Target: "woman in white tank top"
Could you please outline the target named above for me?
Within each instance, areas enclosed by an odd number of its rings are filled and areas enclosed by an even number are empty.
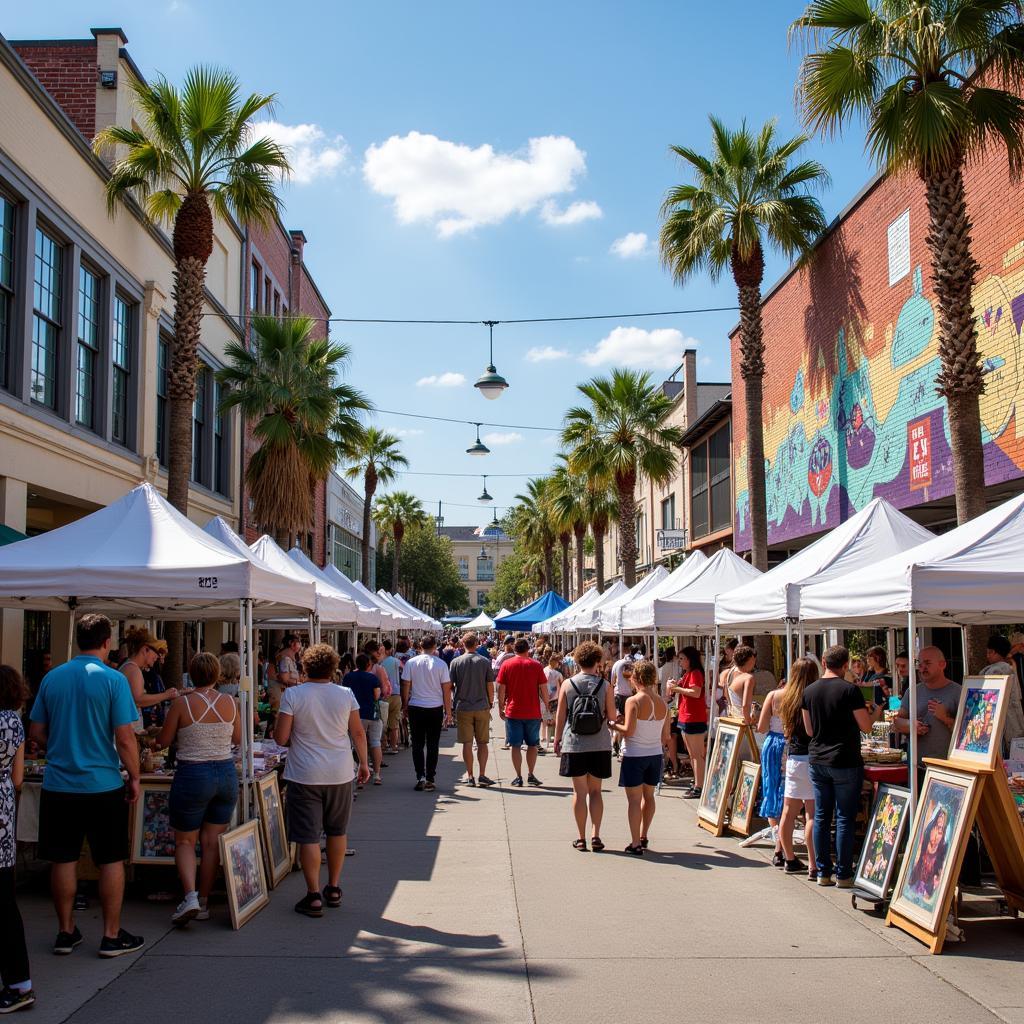
[[[669,706],[660,695],[657,669],[652,662],[643,662],[636,666],[633,675],[635,694],[626,700],[623,722],[610,723],[609,727],[623,737],[623,755],[621,760],[619,786],[625,789],[628,803],[627,811],[631,841],[624,851],[641,857],[648,845],[648,833],[656,810],[655,790],[661,779],[664,749],[669,739],[670,723]]]
[[[241,742],[241,723],[235,698],[217,691],[216,686],[220,677],[220,663],[214,654],[203,652],[194,656],[189,665],[189,675],[194,688],[187,691],[172,704],[158,739],[160,747],[177,744],[177,766],[168,801],[170,823],[175,832],[175,861],[185,896],[172,916],[172,923],[180,927],[194,918],[208,916],[207,900],[219,866],[219,837],[228,828],[238,797],[239,780],[232,753],[232,745]],[[197,890],[196,848],[198,840],[202,853]]]

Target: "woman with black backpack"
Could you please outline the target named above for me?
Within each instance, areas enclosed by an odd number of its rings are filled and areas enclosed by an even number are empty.
[[[561,756],[559,775],[573,780],[573,810],[579,837],[572,845],[582,852],[587,851],[586,831],[588,811],[592,826],[591,846],[595,852],[606,848],[600,838],[600,828],[603,816],[602,780],[609,779],[612,773],[611,735],[608,726],[616,717],[613,690],[598,672],[604,652],[596,643],[585,641],[576,648],[572,656],[579,670],[577,674],[563,682],[559,692],[556,714],[554,753]]]

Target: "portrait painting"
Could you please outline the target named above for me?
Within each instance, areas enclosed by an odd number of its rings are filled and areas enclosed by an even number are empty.
[[[884,899],[888,894],[906,829],[910,804],[910,793],[908,789],[890,784],[881,784],[879,788],[877,797],[870,817],[854,879],[855,887]]]
[[[1009,676],[972,676],[964,679],[948,759],[992,769],[1000,756],[1003,727],[1009,696]]]
[[[760,777],[761,767],[759,762],[743,761],[740,765],[732,803],[729,825],[730,829],[745,834],[749,834],[755,813],[756,797]]]

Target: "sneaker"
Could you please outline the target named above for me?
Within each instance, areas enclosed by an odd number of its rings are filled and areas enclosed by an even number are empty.
[[[482,787],[489,787],[495,785],[494,781],[488,777],[484,775],[480,775],[477,780],[477,784]]]
[[[785,865],[785,856],[779,851],[775,851],[771,860],[772,865],[778,868],[783,868]]]
[[[702,792],[700,788],[692,787],[683,793],[683,799],[700,799]]]
[[[29,1008],[35,1003],[35,997],[33,989],[17,989],[5,986],[0,993],[0,1014],[10,1013]]]
[[[854,886],[854,880],[850,877],[845,877],[841,879],[836,878],[836,884],[839,889],[852,889]]]
[[[797,874],[806,870],[806,865],[798,858],[788,859],[785,862],[784,872],[787,874]]]
[[[83,940],[83,936],[76,925],[72,933],[60,931],[53,944],[53,953],[59,955],[69,955]]]
[[[527,779],[528,784],[534,787],[542,787],[542,782],[534,775],[531,773],[529,773]]]
[[[417,791],[422,791],[425,789],[426,783],[425,779],[419,778],[413,789]]]
[[[200,921],[205,921],[209,920],[210,916],[208,905],[208,900],[200,898],[199,901],[199,910],[195,917],[195,920]]]
[[[523,780],[521,776],[516,776],[511,782],[511,786],[521,788],[523,787]]]
[[[817,879],[817,885],[820,887],[830,887],[836,885],[831,875],[819,875]]]
[[[183,927],[198,915],[200,908],[197,892],[193,891],[186,894],[184,898],[178,905],[171,918],[172,924],[178,927]]]
[[[547,749],[541,744],[538,748],[538,755],[543,756],[547,754]]]
[[[111,958],[138,951],[144,946],[144,937],[133,935],[122,928],[118,933],[117,937],[112,939],[105,936],[102,940],[99,950],[99,956],[103,958]]]
[[[463,783],[465,785],[472,787],[476,787],[476,779],[472,776],[467,776]]]
[[[434,780],[427,780],[425,784],[425,790],[430,792],[435,791],[436,787]]]

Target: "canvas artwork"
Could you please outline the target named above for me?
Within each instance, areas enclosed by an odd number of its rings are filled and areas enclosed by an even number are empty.
[[[269,902],[268,889],[257,822],[251,821],[220,837],[221,854],[233,927],[237,930]]]
[[[994,768],[1000,754],[1003,725],[1007,703],[1009,680],[1007,676],[973,676],[964,680],[949,756],[949,760],[956,760],[982,767]]]
[[[733,830],[749,833],[751,822],[754,816],[756,795],[760,774],[760,766],[757,762],[743,761],[740,766],[739,774],[733,799],[730,821],[730,826]]]
[[[954,884],[953,865],[968,823],[974,788],[977,783],[976,775],[928,767],[913,830],[894,893],[892,908],[934,934],[941,928],[946,895]]]
[[[293,859],[291,847],[287,840],[282,801],[276,774],[271,774],[257,782],[257,791],[264,848],[267,858],[267,869],[272,886],[276,887],[291,869]]]
[[[884,899],[889,890],[891,878],[897,861],[908,818],[910,793],[907,789],[883,783],[879,788],[877,797],[869,823],[854,879],[856,887]]]
[[[718,825],[722,822],[729,795],[728,791],[738,750],[739,732],[738,726],[729,723],[719,721],[708,773],[701,796],[698,810],[701,817]]]
[[[131,863],[174,865],[175,834],[170,825],[168,807],[169,801],[170,783],[141,783],[139,799],[134,806]]]

